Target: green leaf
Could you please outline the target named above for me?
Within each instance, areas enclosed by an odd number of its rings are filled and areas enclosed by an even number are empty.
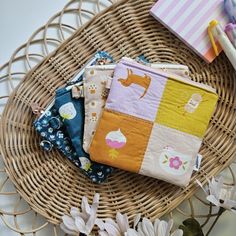
[[[164,164],[168,162],[166,159],[165,161],[161,162]]]
[[[184,221],[183,220],[183,225],[180,225],[179,228],[183,230],[183,236],[204,236],[203,232],[202,231],[201,227],[199,223],[196,219],[193,218],[189,218]]]
[[[165,156],[165,157],[168,161],[169,157],[166,155]]]
[[[185,166],[183,164],[182,168],[185,170]]]
[[[187,164],[189,162],[187,161],[186,161],[182,164]]]

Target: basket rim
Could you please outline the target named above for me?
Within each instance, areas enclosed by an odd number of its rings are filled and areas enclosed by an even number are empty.
[[[60,49],[62,47],[76,35],[80,34],[85,29],[91,25],[95,20],[105,14],[109,13],[110,10],[116,7],[116,6],[126,2],[126,0],[121,0],[99,13],[79,29],[72,35],[61,44],[59,45],[60,46],[48,55],[38,64],[27,73],[11,94],[4,109],[1,120],[0,121],[0,132],[2,133],[4,132],[3,121],[9,109],[9,107],[14,99],[14,97],[17,92],[19,88],[33,73],[36,70],[41,66],[50,58],[54,56]],[[30,200],[26,193],[21,189],[19,184],[13,175],[10,173],[11,171],[10,167],[9,167],[7,159],[4,152],[2,151],[4,148],[4,143],[3,136],[1,133],[0,138],[0,146],[3,159],[6,169],[7,173],[9,177],[16,187],[17,191],[29,204],[32,208],[34,210],[39,213],[47,218],[50,222],[55,223],[52,219],[46,216],[45,216],[45,212],[41,212],[38,207],[35,207]],[[236,156],[236,145],[233,150],[231,152],[230,157],[232,156]],[[187,193],[183,199],[182,200],[182,201],[192,195],[192,193]],[[216,173],[218,173],[225,168],[222,164],[221,166],[222,167],[218,169]],[[198,187],[196,187],[194,191],[196,191]],[[206,179],[204,183],[208,182],[207,181]]]

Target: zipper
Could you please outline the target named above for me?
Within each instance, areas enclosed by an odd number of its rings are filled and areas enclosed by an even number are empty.
[[[147,65],[151,67],[151,68],[158,69],[174,69],[185,70],[189,71],[189,70],[188,66],[180,64],[163,63],[148,63]],[[127,57],[123,57],[122,60],[125,60],[131,62],[137,63],[137,61]],[[139,63],[142,65],[144,64]]]
[[[116,65],[117,64],[109,64],[105,65],[97,65],[87,66],[86,69],[101,69],[99,70],[108,69],[115,69]]]
[[[84,71],[87,66],[92,64],[92,63],[96,62],[97,58],[95,57],[94,57],[86,63],[74,77],[70,80],[69,81],[69,86],[66,87],[67,90],[70,90],[75,86],[83,84],[83,81],[81,81],[77,83],[72,83],[74,82],[83,75]],[[40,110],[40,115],[38,119],[39,121],[47,111],[48,112],[53,106],[55,102],[55,101],[54,97],[50,102],[46,109],[42,109],[42,108],[38,106],[38,110],[39,108]],[[34,108],[37,104],[33,104],[33,107],[31,106],[33,113],[37,115],[38,114],[39,116],[39,113],[35,113],[37,112]]]
[[[162,76],[176,80],[193,86],[215,93],[216,91],[215,89],[207,85],[196,82],[171,73],[164,72],[160,70],[156,69],[149,68],[138,63],[133,61],[132,59],[122,58],[119,64],[124,65],[135,68],[136,69],[141,70],[145,72],[147,72],[151,74]]]
[[[41,119],[44,114],[50,110],[53,106],[55,102],[55,99],[53,98],[50,103],[46,108],[44,111],[41,107],[41,111],[40,115],[41,114],[38,119]],[[72,85],[67,86],[66,89],[67,91],[71,90],[74,86],[79,86],[83,84],[83,81],[81,81]],[[34,113],[34,110],[33,113],[35,114],[37,113]]]
[[[189,71],[189,68],[187,66],[183,65],[174,64],[166,63],[150,63],[147,65],[154,69],[169,69],[178,70]],[[108,65],[99,65],[87,66],[86,69],[115,69],[116,65],[117,64],[110,64]],[[136,62],[135,60],[128,58],[124,58],[130,60],[130,62]]]
[[[159,63],[161,64],[153,63],[152,63],[150,64],[151,68],[158,69],[169,69],[178,70],[189,71],[189,68],[186,66],[184,65],[170,64]]]
[[[95,65],[89,66],[85,69],[90,69],[105,70],[115,70],[117,64],[109,64],[105,65]],[[107,80],[106,85],[106,89],[110,90],[108,89],[110,89],[113,78],[109,76],[109,78]]]

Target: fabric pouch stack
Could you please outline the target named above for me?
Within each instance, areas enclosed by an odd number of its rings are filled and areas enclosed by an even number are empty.
[[[215,90],[206,85],[190,81],[188,67],[183,65],[161,64],[150,64],[140,56],[138,62],[129,58],[123,58],[116,66],[108,53],[100,52],[79,72],[73,84],[56,91],[55,103],[35,121],[34,125],[44,139],[40,144],[49,152],[54,146],[76,165],[94,182],[99,183],[104,182],[111,173],[113,167],[160,179],[179,186],[185,186],[189,183],[204,134],[216,105],[217,97]]]
[[[125,170],[160,179],[181,186],[185,186],[189,183],[198,152],[200,148],[204,134],[207,128],[210,119],[214,111],[217,100],[217,96],[214,89],[203,84],[197,83],[176,74],[171,74],[139,64],[129,59],[123,58],[115,69],[113,80],[107,102],[90,149],[91,158],[95,161],[99,162]]]

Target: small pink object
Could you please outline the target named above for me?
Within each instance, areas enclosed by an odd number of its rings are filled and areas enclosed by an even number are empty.
[[[113,148],[118,149],[122,148],[125,144],[124,142],[113,141],[109,139],[106,139],[106,143],[109,147]]]
[[[169,163],[170,168],[179,169],[181,167],[182,163],[182,162],[178,156],[177,156],[173,158],[170,158],[170,165]]]
[[[114,149],[120,149],[124,147],[127,141],[126,137],[124,135],[119,128],[117,131],[112,131],[107,134],[105,140],[106,140],[106,144],[110,147]]]

